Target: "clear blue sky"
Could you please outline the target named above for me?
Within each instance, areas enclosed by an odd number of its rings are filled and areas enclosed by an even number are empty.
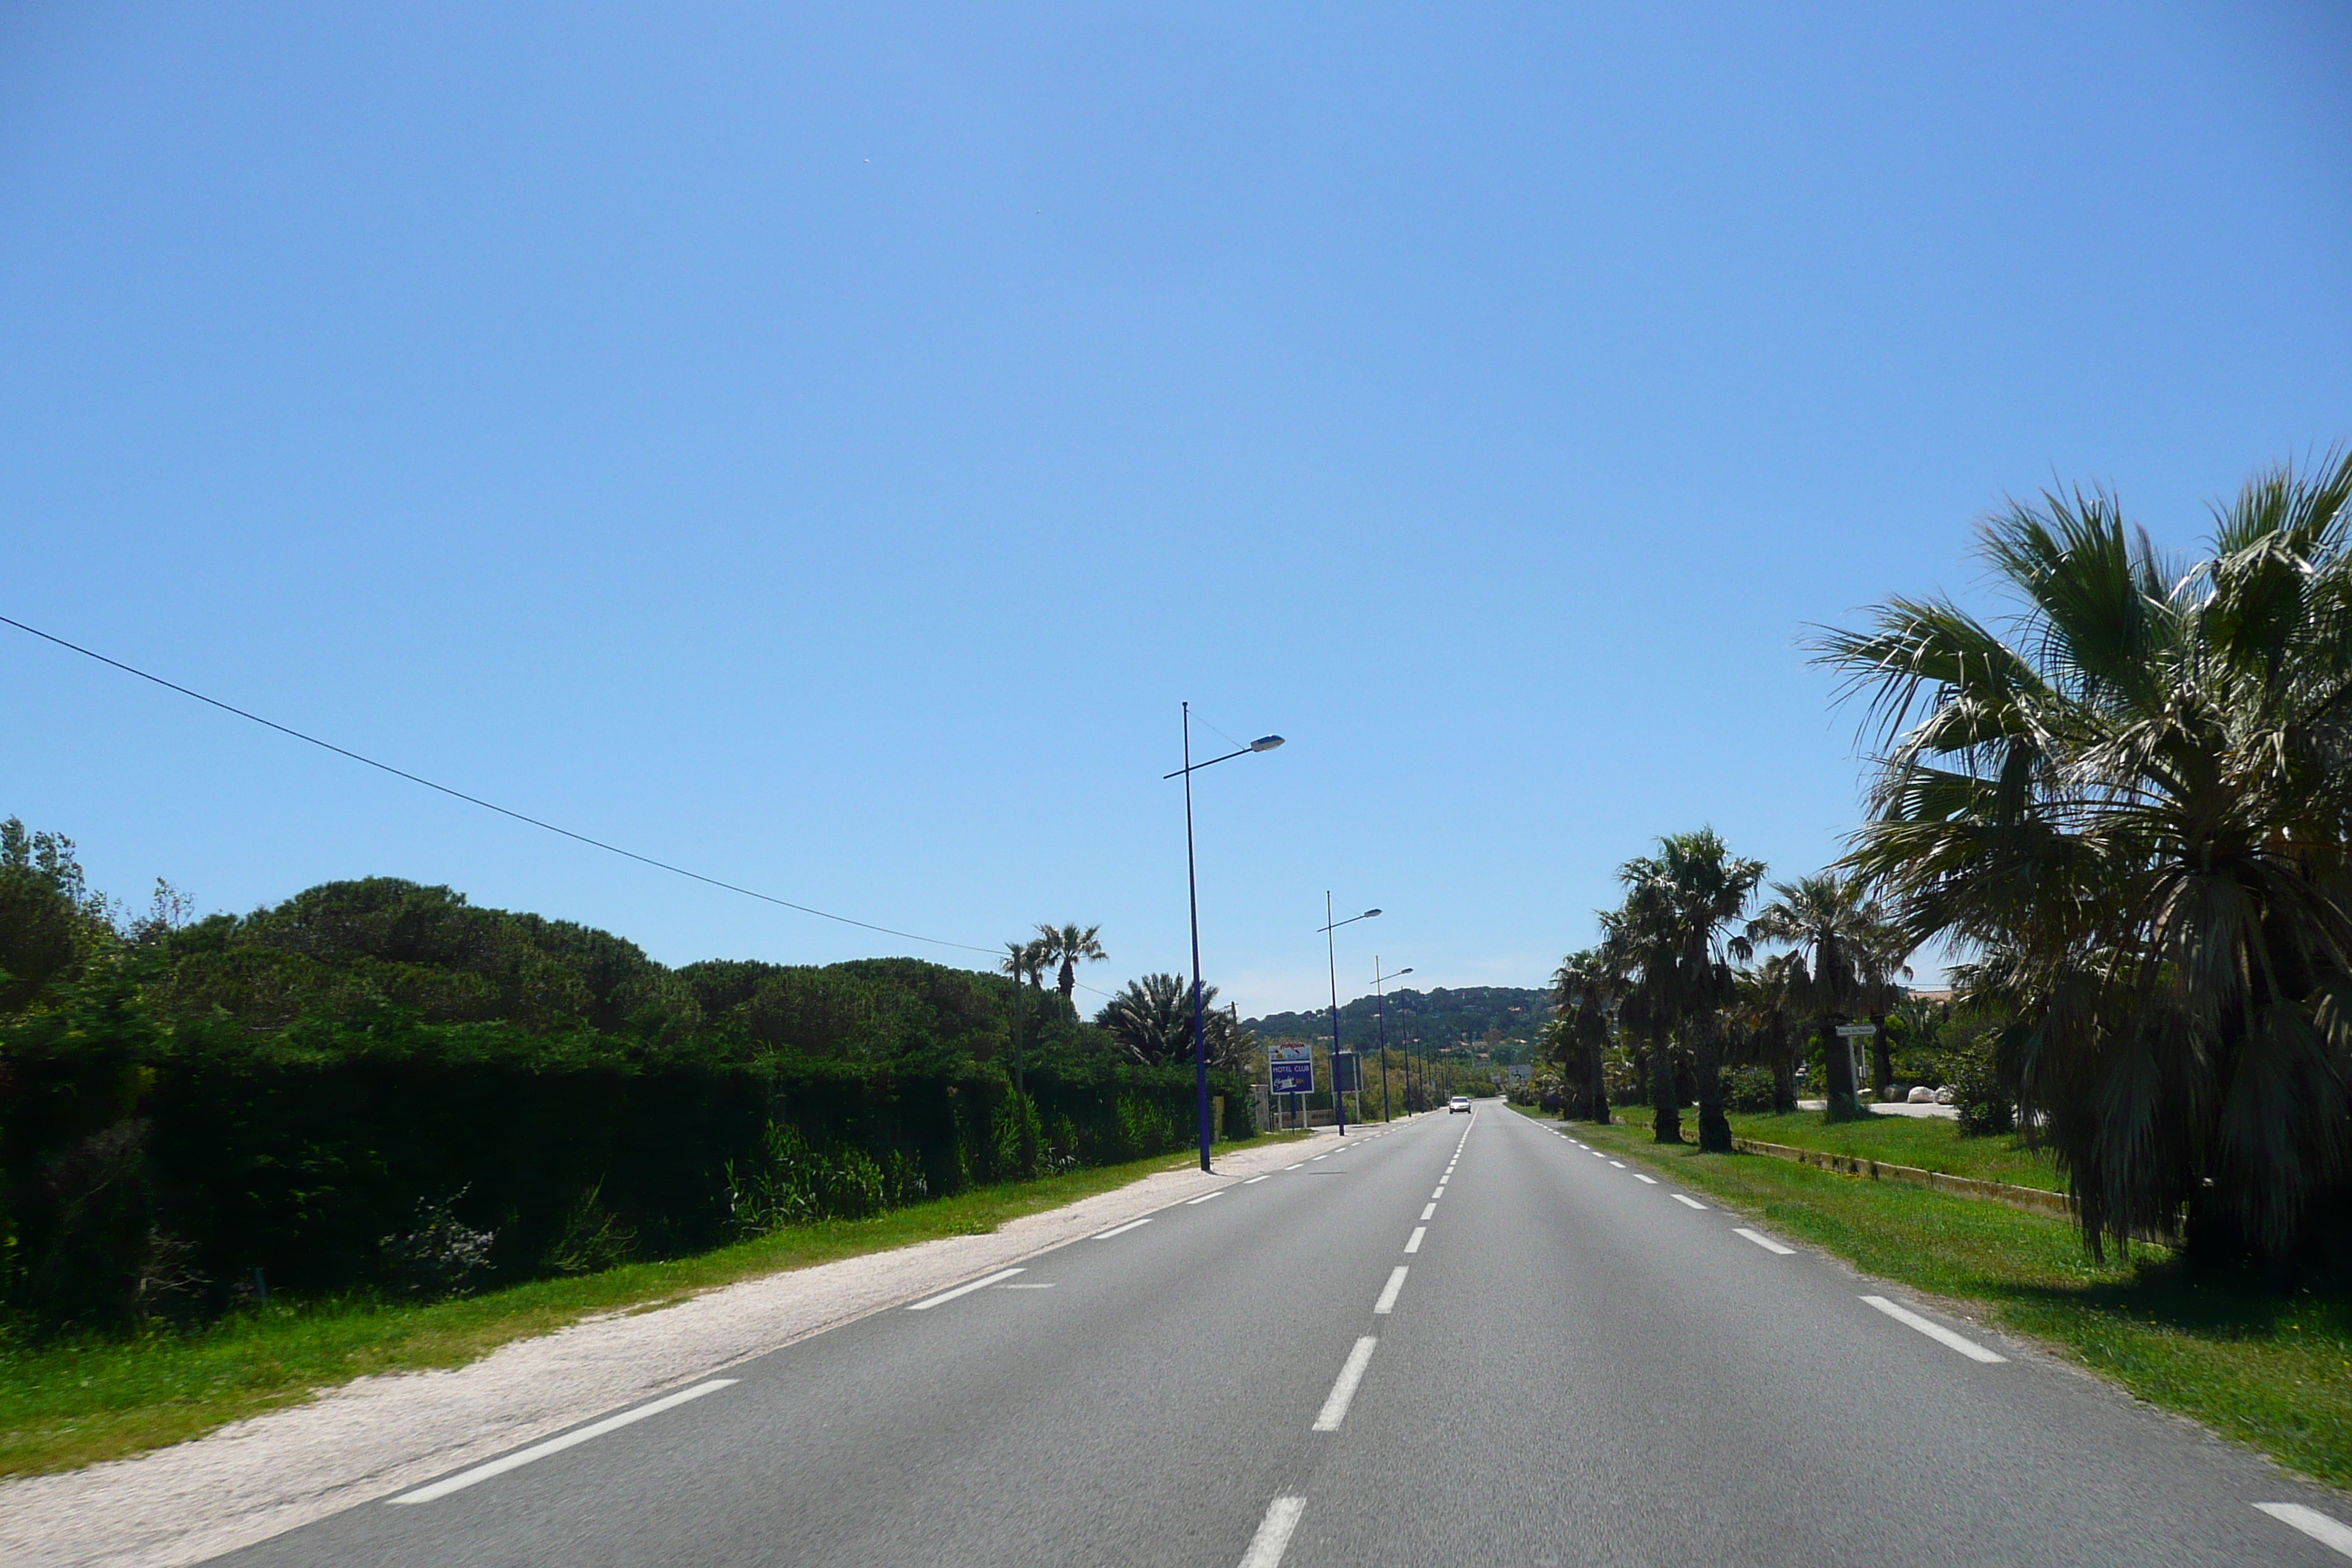
[[[1890,592],[1969,587],[1971,519],[2053,479],[2112,483],[2162,540],[2184,545],[2251,468],[2352,435],[2352,30],[2332,6],[9,6],[0,39],[0,611],[467,790],[783,897],[924,933],[989,944],[1044,920],[1099,921],[1114,960],[1088,980],[1186,966],[1177,703],[1240,740],[1278,730],[1291,744],[1205,774],[1199,795],[1205,970],[1249,1014],[1323,994],[1322,893],[1389,913],[1342,935],[1343,991],[1363,991],[1374,950],[1431,984],[1540,984],[1653,835],[1707,823],[1786,876],[1830,859],[1859,812],[1853,731],[1797,638]],[[393,873],[624,932],[658,956],[821,961],[912,948],[637,868],[360,770],[0,628],[0,811],[75,837],[100,886],[131,897],[161,874],[211,908],[247,909],[330,878]]]

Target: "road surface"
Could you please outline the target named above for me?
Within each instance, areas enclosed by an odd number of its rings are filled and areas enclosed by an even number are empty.
[[[1160,1565],[1203,1568],[1399,1564],[2334,1564],[2352,1560],[2320,1539],[2341,1503],[2079,1373],[1964,1322],[1583,1147],[1565,1132],[1485,1101],[1472,1117],[1441,1114],[1308,1145],[1300,1163],[993,1275],[727,1369],[635,1410],[585,1412],[572,1434],[387,1501],[366,1504],[219,1560],[244,1568],[379,1564]]]

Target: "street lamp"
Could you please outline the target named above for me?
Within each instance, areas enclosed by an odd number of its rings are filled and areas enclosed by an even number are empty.
[[[1381,1059],[1383,1081],[1382,1110],[1384,1121],[1391,1120],[1390,1112],[1387,1071],[1384,1014],[1384,1002],[1381,988],[1386,979],[1400,978],[1414,972],[1411,965],[1383,976],[1380,970],[1381,960],[1376,953],[1375,965],[1376,1014],[1379,1019]]]
[[[1344,1100],[1339,1083],[1339,1062],[1341,1052],[1339,1030],[1339,1016],[1336,987],[1336,952],[1334,932],[1341,926],[1381,915],[1382,910],[1376,907],[1346,921],[1331,921],[1331,893],[1327,889],[1327,926],[1320,929],[1327,937],[1327,958],[1329,967],[1331,1005],[1333,1089],[1335,1117],[1339,1136],[1345,1137]]]
[[[1203,1019],[1197,906],[1197,884],[1194,858],[1191,775],[1201,769],[1246,754],[1271,751],[1286,743],[1281,735],[1267,735],[1236,750],[1196,764],[1191,761],[1189,743],[1189,700],[1182,704],[1184,766],[1162,779],[1183,777],[1187,838],[1188,897],[1191,917],[1192,1005],[1196,1075],[1196,1101],[1201,1170],[1210,1172],[1212,1135]]]

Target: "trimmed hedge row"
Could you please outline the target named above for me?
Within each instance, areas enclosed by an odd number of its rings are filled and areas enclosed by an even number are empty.
[[[663,1051],[588,1029],[534,1035],[508,1023],[433,1024],[390,1013],[362,1022],[305,1022],[261,1037],[226,1021],[156,1026],[124,985],[89,987],[66,1008],[13,1023],[0,1052],[0,1167],[6,1178],[0,1285],[10,1306],[43,1326],[103,1325],[161,1310],[215,1311],[259,1284],[312,1293],[370,1288],[429,1292],[698,1250],[785,1222],[858,1214],[1045,1171],[1149,1156],[1192,1142],[1193,1087],[1189,1070],[1045,1063],[1028,1070],[1022,1100],[997,1062],[863,1064],[782,1050]],[[1244,1086],[1221,1082],[1230,1137],[1252,1132]]]

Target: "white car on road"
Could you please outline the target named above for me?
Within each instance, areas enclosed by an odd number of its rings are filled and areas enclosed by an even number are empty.
[[[1448,1109],[1450,1114],[1455,1112],[1469,1112],[1472,1109],[1472,1102],[1467,1096],[1456,1095],[1450,1100]]]

